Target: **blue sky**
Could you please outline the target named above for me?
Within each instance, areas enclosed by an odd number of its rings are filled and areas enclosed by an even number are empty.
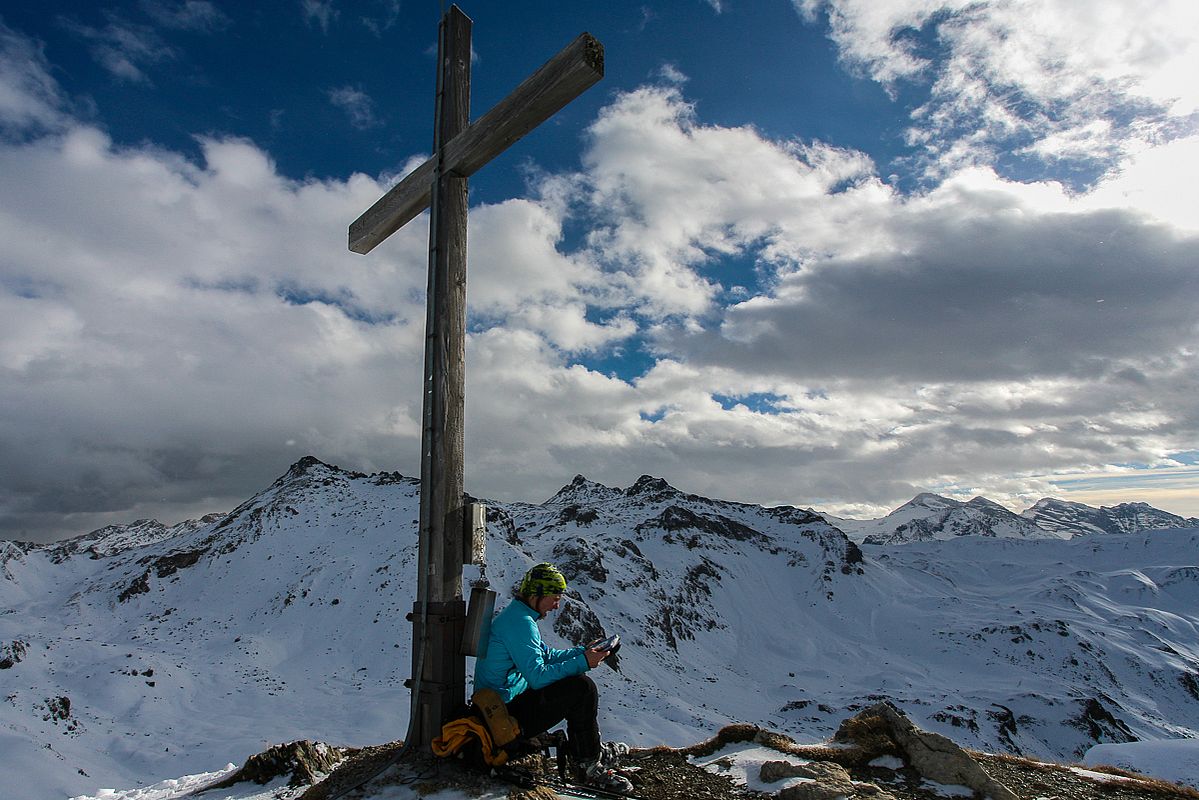
[[[980,493],[1019,511],[1046,495],[1101,505],[1141,499],[1178,514],[1199,515],[1199,330],[1196,326],[1199,144],[1199,9],[1181,0],[1140,8],[1119,0],[1094,0],[1083,15],[1067,0],[778,0],[677,0],[666,2],[463,4],[474,23],[472,115],[478,117],[583,30],[605,44],[606,78],[471,179],[467,441],[467,488],[478,496],[539,501],[578,474],[621,487],[650,472],[698,494],[875,517],[924,490],[964,498]],[[314,0],[237,4],[208,0],[131,0],[123,3],[0,2],[0,462],[0,538],[47,539],[149,515],[169,522],[232,507],[306,453],[349,468],[417,473],[426,217],[420,217],[365,258],[345,251],[346,226],[430,150],[438,3]]]

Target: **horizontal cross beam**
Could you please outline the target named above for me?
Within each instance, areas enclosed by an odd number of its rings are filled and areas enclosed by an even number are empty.
[[[588,33],[583,33],[529,77],[493,108],[443,146],[442,171],[460,177],[468,177],[555,113],[603,77],[603,46]],[[349,226],[349,250],[364,255],[429,206],[437,158],[435,154],[390,190]]]

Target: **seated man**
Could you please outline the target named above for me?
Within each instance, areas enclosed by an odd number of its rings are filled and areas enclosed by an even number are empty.
[[[477,661],[474,680],[475,690],[493,689],[506,704],[509,714],[519,722],[523,735],[530,737],[544,732],[565,718],[573,759],[580,768],[582,782],[600,788],[629,793],[633,788],[629,781],[608,768],[615,757],[628,750],[627,745],[601,742],[598,724],[598,693],[595,683],[585,673],[603,661],[611,652],[580,646],[566,650],[550,649],[542,639],[536,622],[558,607],[567,583],[563,576],[552,564],[540,563],[528,571],[517,589],[515,599],[493,619],[486,655]]]

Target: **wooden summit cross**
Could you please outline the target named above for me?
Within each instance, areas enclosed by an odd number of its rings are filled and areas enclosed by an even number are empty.
[[[603,47],[596,39],[584,32],[472,125],[469,121],[471,20],[454,4],[440,22],[433,156],[391,189],[349,227],[349,250],[364,255],[425,209],[430,207],[429,263],[423,397],[418,586],[413,612],[413,697],[409,739],[425,749],[465,700],[465,659],[461,647],[466,607],[462,598],[464,469],[463,464],[466,286],[467,178],[603,77]]]

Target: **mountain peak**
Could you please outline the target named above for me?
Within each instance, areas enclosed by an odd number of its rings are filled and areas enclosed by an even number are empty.
[[[1013,513],[998,503],[980,495],[976,496],[966,503],[967,506],[975,508],[983,509],[1000,510],[1009,513]]]
[[[363,473],[344,470],[338,466],[326,463],[311,455],[307,455],[290,466],[286,473],[276,480],[271,488],[277,488],[302,479],[311,479],[317,477],[327,477],[338,475],[350,478],[359,478],[366,477]]]
[[[1080,505],[1050,497],[1043,497],[1031,506],[1026,513],[1036,510],[1046,508]]]
[[[1151,505],[1146,502],[1140,501],[1124,502],[1114,506],[1101,506],[1099,509],[1114,512],[1124,512],[1135,511],[1156,510]]]
[[[666,480],[643,474],[638,478],[636,482],[625,490],[625,494],[629,496],[635,496],[651,494],[666,495],[680,494],[679,490],[669,484]]]
[[[562,487],[546,503],[552,503],[563,502],[572,503],[619,494],[618,490],[590,480],[581,474],[576,474],[570,483]]]
[[[313,469],[320,467],[337,470],[337,468],[324,462],[312,455],[306,455],[291,465],[281,480],[292,479],[303,476]]]
[[[942,509],[960,506],[961,502],[943,496],[928,492],[921,492],[914,497],[904,506],[919,506],[934,509]]]

